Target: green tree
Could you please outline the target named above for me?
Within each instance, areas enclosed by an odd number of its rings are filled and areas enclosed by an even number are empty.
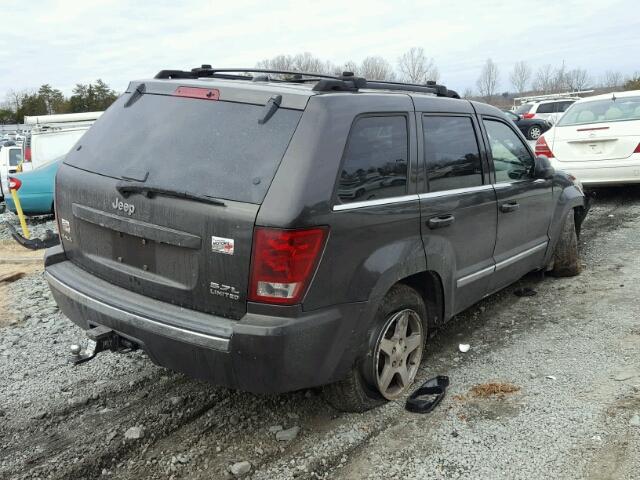
[[[627,79],[623,86],[624,90],[640,90],[640,72],[637,72],[632,76]]]
[[[70,112],[78,112],[101,111],[109,107],[117,98],[117,94],[102,80],[98,79],[94,84],[77,84],[73,90],[73,94],[70,98],[68,108]]]
[[[0,124],[11,124],[18,123],[16,120],[15,112],[11,110],[3,108],[0,108]]]
[[[64,113],[66,110],[66,101],[63,94],[60,90],[52,88],[49,84],[43,84],[38,91],[38,95],[40,96],[46,107],[46,113],[49,114]]]

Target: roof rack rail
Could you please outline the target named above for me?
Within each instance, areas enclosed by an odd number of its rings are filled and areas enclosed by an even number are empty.
[[[388,81],[368,80],[363,77],[358,77],[352,72],[345,71],[341,75],[337,75],[272,69],[250,68],[214,68],[210,65],[204,64],[200,67],[194,68],[189,71],[175,70],[161,70],[154,78],[159,79],[204,78],[218,78],[257,81],[270,81],[304,83],[309,82],[316,82],[313,88],[314,91],[323,92],[358,91],[362,89],[389,90],[429,93],[443,97],[460,98],[457,92],[447,89],[445,85],[440,85],[433,81],[429,81],[423,85]],[[289,78],[270,78],[269,74],[285,76]],[[257,76],[247,75],[251,73],[261,74]]]

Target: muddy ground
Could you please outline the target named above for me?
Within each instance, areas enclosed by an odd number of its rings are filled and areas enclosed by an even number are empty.
[[[407,413],[400,401],[364,414],[340,414],[326,405],[315,389],[277,396],[257,396],[215,387],[152,365],[142,352],[120,355],[105,353],[87,364],[73,368],[65,362],[69,344],[82,338],[82,333],[58,312],[42,277],[41,269],[30,263],[9,266],[26,270],[24,277],[0,287],[0,465],[0,479],[54,478],[193,479],[234,478],[234,473],[251,468],[244,478],[419,479],[461,478],[470,479],[640,479],[640,188],[602,189],[584,225],[580,246],[585,271],[577,278],[559,279],[532,274],[460,315],[431,337],[418,381],[443,373],[452,379],[448,396],[431,415]],[[294,441],[278,441],[276,429],[301,428]],[[536,297],[518,297],[512,292],[523,285],[535,289]],[[0,258],[16,252],[0,244]],[[472,345],[468,354],[458,351],[459,342]]]

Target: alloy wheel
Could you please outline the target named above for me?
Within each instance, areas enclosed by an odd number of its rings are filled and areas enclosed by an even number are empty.
[[[387,321],[378,340],[375,351],[376,371],[376,382],[380,394],[388,400],[392,400],[403,394],[412,383],[415,378],[422,358],[424,341],[424,332],[422,322],[419,316],[414,310],[404,309],[391,315]]]

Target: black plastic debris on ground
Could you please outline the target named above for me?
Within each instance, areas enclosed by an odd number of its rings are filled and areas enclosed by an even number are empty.
[[[537,295],[537,291],[534,290],[528,287],[524,287],[514,290],[514,295],[518,296],[519,297],[531,297]]]
[[[429,413],[440,403],[446,394],[446,390],[449,385],[449,376],[438,376],[428,380],[411,395],[407,400],[405,407],[408,411],[415,413]]]

